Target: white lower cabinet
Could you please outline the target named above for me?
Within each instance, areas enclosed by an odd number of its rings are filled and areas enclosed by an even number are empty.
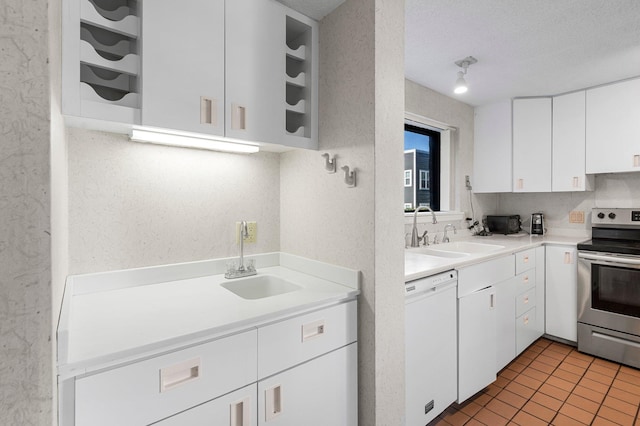
[[[198,405],[255,382],[257,372],[256,329],[156,357],[75,380],[75,426],[147,425]]]
[[[548,245],[546,249],[546,299],[545,330],[547,334],[573,342],[577,342],[577,250],[575,246],[562,246]]]
[[[492,286],[458,299],[458,369],[459,373],[458,380],[458,402],[461,403],[492,382],[496,379],[495,369],[496,361],[496,331],[495,290]]]
[[[458,269],[458,403],[461,403],[496,379],[497,315],[496,308],[497,304],[496,289],[492,286],[503,281],[513,278],[515,270],[514,256],[510,255]]]
[[[537,329],[536,324],[536,307],[533,307],[521,315],[516,320],[516,353],[519,354],[523,351],[537,339],[542,335]]]
[[[497,332],[496,339],[496,366],[495,371],[498,372],[504,368],[516,355],[516,326],[514,320],[516,311],[514,302],[515,290],[517,287],[517,280],[515,277],[499,283],[495,285],[496,299],[496,328]]]
[[[357,380],[357,342],[346,346],[258,382],[258,424],[279,425],[287,426],[294,425],[319,426],[349,426],[357,424],[357,391],[355,387]]]
[[[205,426],[254,426],[267,423],[277,425],[357,425],[357,302],[353,300],[249,329],[244,332],[82,377],[71,378],[61,384],[64,391],[60,426],[107,426],[120,425]]]
[[[257,421],[256,400],[257,390],[257,386],[255,383],[198,406],[173,416],[154,424],[158,426],[209,426],[213,425],[230,426],[257,426]]]

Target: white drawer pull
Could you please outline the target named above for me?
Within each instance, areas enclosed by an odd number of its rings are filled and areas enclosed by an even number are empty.
[[[523,259],[523,263],[527,263],[529,262],[529,258],[528,256],[524,256]]]
[[[304,324],[302,326],[302,343],[312,339],[322,336],[325,332],[325,328],[324,319]]]
[[[246,123],[246,107],[233,103],[231,105],[231,128],[234,130],[247,130]]]
[[[633,160],[633,166],[636,167],[640,167],[640,155],[634,155]]]
[[[526,315],[523,319],[524,324],[527,325],[528,325],[529,321],[529,317],[527,316]]]
[[[160,391],[161,393],[172,389],[183,384],[190,382],[199,378],[200,374],[200,358],[195,358],[167,367],[160,369]]]
[[[525,296],[523,300],[524,305],[525,304],[528,304],[529,302],[529,296]]]
[[[282,404],[281,385],[278,385],[271,388],[265,390],[265,422],[272,420],[278,416],[282,413]]]
[[[201,102],[201,113],[200,124],[209,124],[215,127],[217,126],[217,102],[215,99],[209,98],[203,96],[200,98]]]
[[[524,276],[523,278],[523,282],[526,283],[530,282],[529,281],[529,277],[528,276]]]
[[[564,264],[570,264],[572,263],[571,258],[571,252],[565,252],[564,255]]]
[[[251,421],[250,406],[251,398],[247,397],[239,401],[230,404],[230,426],[251,426]]]

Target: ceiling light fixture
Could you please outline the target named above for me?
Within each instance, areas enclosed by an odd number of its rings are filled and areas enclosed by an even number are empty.
[[[240,153],[255,153],[259,151],[259,146],[243,141],[238,141],[228,138],[209,137],[204,135],[197,135],[186,133],[165,131],[158,129],[150,129],[134,128],[130,134],[130,141],[141,142],[171,146],[183,147],[225,152]]]
[[[465,58],[455,62],[455,64],[463,69],[463,71],[458,71],[458,77],[456,81],[454,89],[454,93],[458,94],[462,94],[468,91],[468,87],[464,77],[466,75],[468,67],[478,61],[473,56],[469,56]]]

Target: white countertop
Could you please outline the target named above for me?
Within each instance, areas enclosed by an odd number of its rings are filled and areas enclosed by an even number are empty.
[[[240,297],[220,285],[234,281],[223,278],[225,259],[68,277],[58,334],[58,372],[63,379],[157,354],[231,334],[292,315],[354,298],[359,294],[359,272],[281,253],[247,257],[255,259],[258,273],[278,276],[300,286],[300,290],[261,299],[248,300]]]
[[[506,247],[494,252],[473,254],[463,257],[451,258],[431,256],[420,254],[405,250],[405,282],[411,281],[445,271],[470,265],[535,247],[545,244],[568,245],[575,245],[590,238],[585,236],[568,236],[556,235],[532,236],[527,234],[507,235],[495,235],[483,237],[477,236],[452,240],[452,242],[459,241],[468,241],[487,244],[494,244]],[[437,249],[439,245],[432,245],[431,248]]]

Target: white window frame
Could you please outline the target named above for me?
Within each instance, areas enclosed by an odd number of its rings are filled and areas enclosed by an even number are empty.
[[[419,190],[429,190],[429,170],[420,169],[419,172]]]
[[[463,220],[465,216],[464,212],[460,212],[455,210],[453,198],[454,190],[453,184],[454,180],[454,175],[453,161],[454,161],[452,137],[451,133],[457,131],[455,127],[420,115],[409,112],[405,112],[405,123],[415,126],[429,129],[441,132],[440,145],[440,153],[441,157],[440,172],[440,212],[436,212],[436,216],[440,219],[445,220]],[[406,223],[412,223],[413,213],[405,214],[406,219]]]
[[[412,170],[409,169],[404,171],[404,187],[411,187],[413,186],[412,177]]]
[[[405,211],[407,209],[411,209],[413,208],[413,204],[411,203],[404,203],[404,207]]]

